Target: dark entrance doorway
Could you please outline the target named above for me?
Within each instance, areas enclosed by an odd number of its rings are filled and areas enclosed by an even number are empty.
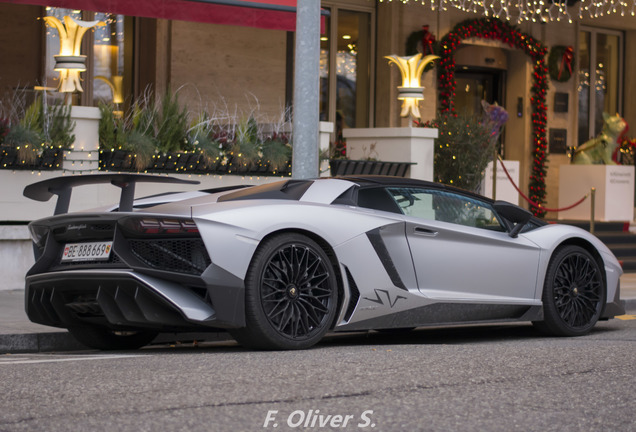
[[[460,114],[482,116],[483,112],[481,101],[484,100],[491,104],[496,102],[503,107],[505,99],[505,70],[490,69],[470,67],[462,67],[457,69],[455,73],[456,87],[455,103],[456,111]]]

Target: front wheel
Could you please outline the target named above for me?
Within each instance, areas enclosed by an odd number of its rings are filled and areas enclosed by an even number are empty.
[[[533,323],[539,330],[556,336],[578,336],[587,334],[597,322],[603,310],[606,299],[606,290],[602,273],[597,262],[588,251],[578,246],[568,245],[556,251],[548,267],[542,296],[544,315],[543,321]]]
[[[77,326],[68,328],[72,336],[84,345],[88,347],[103,350],[131,350],[140,348],[150,343],[157,336],[158,332],[148,331],[116,331],[104,327],[90,326]]]
[[[335,272],[327,254],[317,243],[304,235],[293,233],[286,233],[269,238],[260,245],[254,256],[246,277],[246,328],[231,330],[232,336],[241,344],[249,348],[264,349],[304,349],[316,344],[330,328],[336,312],[338,291]]]

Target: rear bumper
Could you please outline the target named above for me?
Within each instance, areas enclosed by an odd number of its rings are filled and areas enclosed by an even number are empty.
[[[243,306],[243,290],[219,287],[221,295],[212,287],[198,292],[173,282],[125,269],[107,270],[100,269],[53,272],[27,276],[26,281],[25,303],[26,313],[31,321],[46,325],[66,328],[76,325],[89,324],[105,326],[115,329],[151,329],[161,331],[174,331],[203,330],[207,328],[229,328],[245,326],[243,310],[235,310]]]

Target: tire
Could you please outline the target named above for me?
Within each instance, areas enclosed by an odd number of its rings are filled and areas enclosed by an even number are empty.
[[[306,236],[294,233],[285,233],[267,239],[259,247],[255,253],[246,276],[246,327],[229,331],[231,335],[243,346],[256,349],[303,349],[308,348],[319,342],[331,326],[336,313],[338,292],[337,281],[330,259],[324,250],[315,242]]]
[[[150,343],[157,336],[158,332],[148,331],[120,332],[111,330],[105,327],[89,326],[76,326],[68,329],[72,336],[80,342],[88,347],[101,350],[132,350],[140,348]]]
[[[603,275],[597,262],[591,254],[579,246],[569,245],[557,250],[551,260],[546,275],[542,298],[544,315],[544,321],[532,323],[542,332],[557,336],[580,336],[589,333],[598,320],[605,306],[606,298],[606,290]]]

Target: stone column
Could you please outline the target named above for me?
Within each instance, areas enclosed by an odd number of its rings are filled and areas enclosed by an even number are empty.
[[[99,122],[101,115],[98,107],[73,106],[71,109],[71,117],[75,124],[74,132],[75,140],[70,151],[64,151],[63,170],[80,172],[83,171],[97,171],[99,167]]]
[[[424,180],[433,181],[434,141],[438,136],[438,129],[430,128],[398,127],[400,128],[374,128],[344,129],[343,134],[347,143],[347,158],[354,160],[374,159],[387,162],[404,162],[415,163],[410,168],[409,177]]]

